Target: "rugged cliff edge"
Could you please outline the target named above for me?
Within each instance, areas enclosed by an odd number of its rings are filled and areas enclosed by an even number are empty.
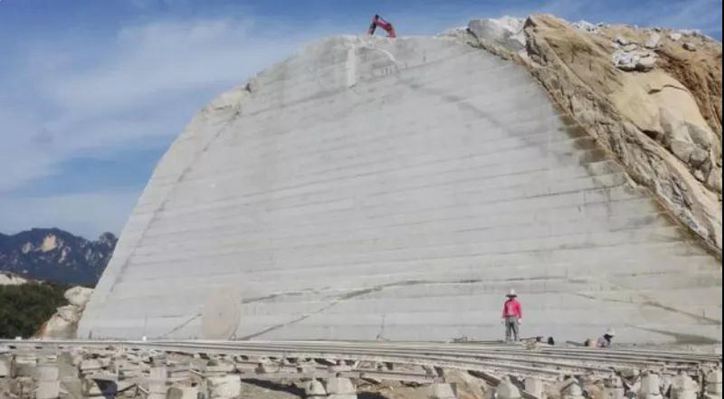
[[[549,15],[535,15],[526,19],[504,18],[496,20],[472,20],[465,31],[451,32],[470,43],[521,63],[539,80],[556,104],[579,123],[624,165],[629,176],[637,183],[649,188],[663,206],[694,233],[721,258],[722,242],[722,152],[722,43],[693,31],[674,31],[666,29],[568,22]]]
[[[35,228],[12,235],[0,234],[0,272],[11,273],[24,278],[55,282],[63,284],[78,284],[90,286],[94,286],[103,272],[113,252],[117,239],[112,233],[104,233],[95,240],[89,240],[57,228]]]

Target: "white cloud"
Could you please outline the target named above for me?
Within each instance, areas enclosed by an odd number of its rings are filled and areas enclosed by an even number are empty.
[[[138,193],[134,191],[126,191],[71,194],[43,197],[28,197],[22,198],[0,197],[0,219],[2,223],[2,233],[11,234],[34,227],[58,227],[79,235],[92,239],[105,231],[111,231],[117,234],[125,223],[128,214],[136,202]]]
[[[42,124],[37,116],[26,110],[10,107],[0,101],[0,139],[2,143],[0,147],[0,168],[3,172],[0,176],[0,193],[11,190],[21,183],[46,176],[52,174],[53,157],[49,146],[52,142],[52,138],[48,136],[48,132],[42,129]]]
[[[13,174],[0,176],[0,192],[16,188],[39,176],[51,175],[55,165],[93,149],[108,151],[131,143],[143,145],[143,137],[166,136],[170,139],[177,135],[192,115],[218,92],[239,84],[249,77],[290,53],[315,32],[308,32],[304,35],[255,35],[253,19],[208,19],[167,21],[127,27],[105,42],[88,46],[81,40],[70,53],[66,48],[56,53],[47,46],[32,48],[18,56],[26,61],[14,75],[25,76],[30,87],[23,87],[22,92],[4,93],[8,103],[18,97],[33,96],[29,109],[22,110],[31,116],[19,121],[15,115],[0,114],[0,139],[3,143],[3,155],[0,159],[0,170],[13,170]],[[85,65],[88,58],[98,59],[91,65]],[[99,51],[90,57],[87,51]]]
[[[82,156],[104,157],[129,148],[156,148],[169,143],[197,111],[219,92],[237,85],[274,62],[290,54],[304,42],[323,33],[323,27],[298,32],[258,28],[252,18],[204,19],[163,21],[125,27],[107,38],[62,38],[62,47],[45,43],[29,43],[11,57],[13,61],[0,70],[0,84],[7,88],[0,93],[0,192],[17,199],[18,190],[42,178],[57,176],[63,162]],[[127,217],[129,198],[138,196],[139,192],[105,193],[4,200],[0,205],[0,224],[4,228],[20,229],[51,224],[70,229],[74,226],[83,231],[114,230]],[[86,207],[104,209],[108,215],[85,212]],[[120,202],[127,205],[117,207],[107,206]]]
[[[103,61],[87,70],[66,72],[63,79],[55,79],[46,83],[43,89],[51,100],[66,107],[70,111],[88,113],[102,112],[105,108],[121,111],[154,103],[165,96],[176,95],[182,91],[207,89],[211,85],[240,81],[272,60],[280,57],[286,50],[248,36],[253,22],[246,20],[204,20],[189,22],[185,21],[163,22],[123,29],[114,40],[112,51],[102,57]]]

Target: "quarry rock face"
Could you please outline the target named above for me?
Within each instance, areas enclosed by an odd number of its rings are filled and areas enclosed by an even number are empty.
[[[543,88],[524,67],[451,37],[396,39],[344,37],[323,40],[220,97],[198,114],[161,160],[124,229],[113,256],[80,320],[79,337],[202,338],[205,331],[227,331],[232,339],[346,339],[447,340],[459,337],[486,339],[501,338],[500,313],[506,291],[516,288],[525,311],[522,336],[554,336],[558,340],[582,340],[615,326],[618,340],[629,342],[715,342],[721,340],[721,269],[716,259],[659,205],[649,190],[633,184],[625,168],[581,126],[559,113]]]

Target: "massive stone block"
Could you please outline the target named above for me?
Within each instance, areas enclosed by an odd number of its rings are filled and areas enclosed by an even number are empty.
[[[522,68],[450,38],[385,39],[344,37],[326,40],[254,77],[247,85],[224,94],[196,116],[160,162],[123,231],[117,249],[81,320],[79,337],[118,337],[201,338],[204,312],[212,322],[223,323],[225,311],[234,313],[236,339],[355,339],[440,340],[462,337],[497,340],[503,332],[499,322],[504,293],[515,287],[525,308],[522,336],[546,335],[581,341],[614,326],[623,342],[712,342],[721,340],[721,269],[717,260],[692,241],[645,192],[632,186],[623,171],[581,131],[560,118],[543,91]],[[241,304],[218,305],[238,293]]]

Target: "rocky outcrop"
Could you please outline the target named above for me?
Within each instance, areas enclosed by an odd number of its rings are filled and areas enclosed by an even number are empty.
[[[112,233],[104,233],[96,240],[88,240],[56,228],[36,228],[11,235],[0,234],[0,271],[6,271],[27,278],[64,284],[94,286],[105,268],[115,247],[117,239]]]
[[[525,51],[521,52],[518,46],[506,45],[495,36],[481,36],[481,21],[472,21],[468,29],[471,43],[520,62],[538,79],[558,106],[582,125],[589,134],[624,165],[629,176],[637,183],[652,190],[662,205],[720,256],[722,247],[721,162],[722,141],[721,114],[722,77],[721,70],[722,44],[695,32],[585,24],[572,24],[549,15],[536,15],[528,18],[524,23]]]
[[[499,19],[494,19],[474,20],[469,23],[468,30],[479,38],[484,38],[500,46],[516,52],[524,50],[526,45],[526,40],[524,31],[523,31],[525,20],[509,17],[503,17]]]
[[[25,284],[29,281],[28,280],[18,276],[11,273],[8,273],[0,272],[0,286],[5,285],[21,285]]]
[[[36,336],[40,338],[75,338],[78,324],[86,305],[89,301],[93,290],[85,287],[76,286],[66,291],[64,295],[69,304],[57,308],[56,312],[41,328]]]

